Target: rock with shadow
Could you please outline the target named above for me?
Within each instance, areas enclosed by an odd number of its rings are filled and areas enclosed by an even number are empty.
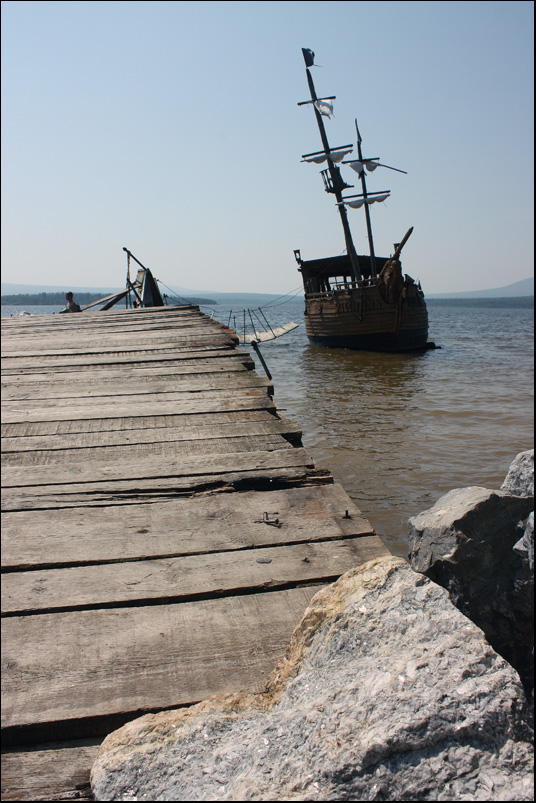
[[[445,588],[455,606],[482,629],[493,648],[517,670],[529,695],[533,691],[534,648],[534,450],[520,454],[516,457],[500,490],[473,487],[454,489],[439,499],[433,507],[409,520],[409,554],[411,566]]]

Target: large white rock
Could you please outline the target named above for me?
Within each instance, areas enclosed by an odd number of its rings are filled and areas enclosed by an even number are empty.
[[[452,605],[445,590],[415,572],[401,558],[389,557],[369,562],[349,572],[317,594],[294,633],[285,657],[275,669],[265,694],[238,694],[210,699],[190,708],[141,717],[106,737],[90,775],[96,800],[504,800],[533,800],[532,751],[522,709],[524,694],[516,672],[490,648],[481,631]]]

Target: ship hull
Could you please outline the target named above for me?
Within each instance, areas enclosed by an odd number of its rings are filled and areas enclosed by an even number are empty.
[[[329,347],[373,351],[398,352],[420,350],[432,347],[428,342],[428,315],[423,293],[417,285],[413,284],[406,288],[405,297],[389,304],[376,283],[362,288],[339,290],[321,293],[305,294],[305,322],[308,339],[312,344]]]

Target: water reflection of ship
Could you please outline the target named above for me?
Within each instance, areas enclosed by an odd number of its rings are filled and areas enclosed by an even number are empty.
[[[324,115],[331,118],[334,96],[318,98],[310,71],[314,63],[314,53],[308,49],[302,49],[311,99],[297,105],[312,105],[320,133],[323,150],[302,156],[302,161],[320,164],[325,161],[328,167],[321,171],[325,191],[334,195],[343,227],[347,253],[339,256],[303,261],[300,250],[294,252],[302,277],[305,295],[305,323],[309,340],[318,345],[364,350],[396,352],[430,348],[435,346],[428,342],[428,318],[422,287],[408,275],[403,276],[399,256],[413,229],[409,229],[402,241],[396,245],[390,258],[375,256],[369,207],[372,203],[385,201],[390,191],[368,192],[366,184],[366,170],[371,172],[380,167],[397,170],[379,162],[379,157],[363,157],[361,147],[362,142],[356,120],[357,144],[357,160],[344,160],[354,150],[352,145],[330,148],[323,120]],[[364,208],[369,244],[370,255],[357,255],[347,217],[347,208]],[[343,196],[342,192],[353,187],[343,180],[338,163],[347,164],[358,173],[363,190],[361,194]]]
[[[367,417],[373,421],[385,421],[385,410],[389,409],[394,419],[398,413],[403,413],[408,404],[413,404],[413,399],[425,390],[425,378],[426,372],[422,357],[419,353],[412,355],[402,355],[395,353],[379,353],[363,350],[342,349],[336,352],[309,345],[303,349],[299,363],[304,396],[307,404],[314,404],[315,396],[323,396],[322,404],[331,407],[335,418],[340,421],[346,417],[342,408],[351,410],[350,418],[354,424]]]

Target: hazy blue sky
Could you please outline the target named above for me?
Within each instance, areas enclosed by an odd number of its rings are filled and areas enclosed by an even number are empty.
[[[318,166],[300,164],[301,155],[322,147],[311,107],[296,104],[309,98],[301,47],[313,49],[319,66],[312,71],[319,95],[336,95],[334,118],[325,122],[332,146],[355,142],[354,117],[358,118],[365,156],[378,156],[387,164],[409,171],[407,176],[379,168],[369,179],[368,190],[392,189],[391,198],[371,208],[377,254],[388,255],[411,224],[416,228],[404,252],[404,268],[430,293],[499,287],[533,275],[533,2],[182,2],[6,2],[2,4],[2,281],[15,283],[113,287],[125,284],[125,245],[165,283],[200,290],[285,293],[301,286],[292,250],[299,247],[305,259],[341,254],[345,245],[333,197],[324,192]],[[357,251],[367,253],[363,210],[349,210]],[[358,177],[348,169],[349,184]]]

